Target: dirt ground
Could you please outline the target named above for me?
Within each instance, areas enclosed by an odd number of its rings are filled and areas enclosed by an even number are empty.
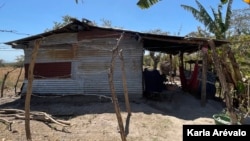
[[[35,141],[120,141],[121,137],[113,103],[110,99],[93,96],[66,96],[62,97],[32,97],[31,107],[31,111],[42,111],[52,115],[55,119],[59,119],[69,121],[72,125],[66,127],[53,123],[47,123],[35,120],[30,121],[32,140]],[[220,113],[223,109],[223,104],[219,102],[211,100],[207,100],[206,106],[202,108],[200,100],[178,88],[173,91],[169,91],[168,95],[174,94],[172,100],[170,101],[167,96],[161,101],[153,101],[142,98],[130,98],[130,104],[132,115],[129,117],[126,111],[124,98],[119,98],[119,106],[120,108],[127,141],[182,141],[182,126],[186,124],[199,124],[203,125],[208,124],[215,124],[212,115],[216,113]],[[0,122],[0,141],[26,141],[25,126],[25,121],[11,117],[2,117],[14,122],[13,123],[10,131],[6,126],[6,125]],[[14,96],[10,93],[4,96],[6,97],[0,98],[0,109],[24,109],[25,100]]]

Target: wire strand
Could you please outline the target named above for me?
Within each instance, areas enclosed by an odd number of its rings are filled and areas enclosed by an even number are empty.
[[[0,28],[0,32],[4,32],[11,33],[19,35],[26,35],[30,36],[32,34],[25,33],[21,33],[14,30],[1,30]]]

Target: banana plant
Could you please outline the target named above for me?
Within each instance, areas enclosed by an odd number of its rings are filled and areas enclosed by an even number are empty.
[[[140,0],[137,2],[137,6],[138,6],[143,9],[145,9],[149,8],[160,1],[162,0]]]

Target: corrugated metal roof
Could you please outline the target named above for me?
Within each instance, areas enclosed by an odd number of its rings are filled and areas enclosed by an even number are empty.
[[[198,50],[200,45],[207,42],[208,38],[189,38],[178,36],[160,35],[158,34],[144,33],[136,31],[126,30],[122,29],[108,28],[100,27],[89,24],[89,22],[81,22],[75,19],[71,23],[59,29],[57,29],[43,33],[13,41],[7,42],[4,44],[11,45],[14,49],[16,45],[20,44],[24,45],[28,43],[30,41],[40,38],[46,37],[54,34],[67,33],[75,33],[81,31],[90,31],[94,29],[108,30],[111,31],[124,32],[132,34],[137,40],[141,40],[143,42],[143,46],[146,50],[162,52],[170,54],[178,54],[180,51],[186,53],[184,52],[190,53],[194,52]],[[228,41],[222,40],[214,40],[216,46],[220,46],[223,44],[229,43]]]

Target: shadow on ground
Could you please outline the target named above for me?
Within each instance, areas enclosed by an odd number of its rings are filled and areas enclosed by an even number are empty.
[[[221,102],[211,100],[207,100],[205,108],[201,106],[201,101],[188,93],[183,92],[181,89],[177,89],[174,91],[169,91],[164,98],[160,101],[156,101],[148,100],[144,98],[130,98],[130,105],[132,113],[141,112],[148,114],[159,114],[171,116],[186,120],[193,120],[197,118],[203,117],[207,117],[211,118],[213,114],[220,113],[224,108]],[[73,117],[86,114],[94,114],[111,113],[115,113],[114,106],[111,99],[106,97],[94,96],[83,96],[75,95],[73,96],[56,96],[44,97],[32,96],[30,106],[31,111],[40,111],[45,112],[51,115],[65,118],[69,117]],[[17,97],[8,102],[1,102],[4,104],[0,104],[0,109],[24,109],[25,101],[25,97],[21,98]],[[126,108],[125,102],[123,97],[119,97],[119,105],[121,112],[126,112]],[[167,97],[172,94],[173,96],[171,100]],[[1,101],[5,101],[2,98]]]

